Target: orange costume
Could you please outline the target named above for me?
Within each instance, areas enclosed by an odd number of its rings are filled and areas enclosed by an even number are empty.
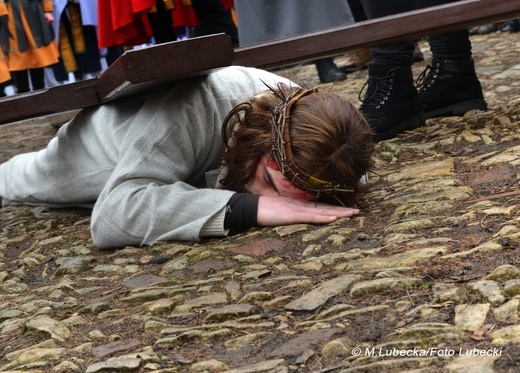
[[[0,84],[7,81],[11,79],[7,62],[7,59],[3,51],[2,45],[0,45]],[[4,2],[4,0],[0,0],[0,18],[8,16],[7,8]],[[8,35],[0,35],[0,38],[8,38]],[[6,30],[2,30],[0,24],[0,33],[8,31]]]
[[[44,12],[52,13],[53,9],[53,4],[52,0],[43,0],[23,3],[19,0],[9,0],[7,3],[10,39],[8,59],[9,63],[9,67],[11,71],[19,71],[46,67],[58,62],[59,53],[56,45],[51,27],[45,19]],[[5,0],[0,0],[0,5],[5,5]]]

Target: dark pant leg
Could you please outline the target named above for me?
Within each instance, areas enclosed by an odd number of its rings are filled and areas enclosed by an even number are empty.
[[[172,10],[165,9],[164,4],[162,0],[157,0],[157,11],[153,13],[148,13],[148,20],[149,20],[155,42],[158,44],[169,42],[177,40],[175,33],[173,29],[173,25]]]
[[[469,30],[465,29],[452,32],[429,36],[430,49],[434,59],[452,60],[465,59],[470,59],[472,55],[471,50],[471,43],[469,39]],[[455,2],[459,0],[417,0],[418,8],[424,8],[432,6]]]
[[[18,93],[22,93],[29,92],[30,90],[28,74],[28,70],[24,70],[20,71],[12,71],[11,74],[13,78],[15,85],[17,94]]]
[[[414,47],[411,41],[396,43],[386,44],[371,48],[371,52],[374,59],[374,64],[390,66],[411,66],[413,62],[413,55]],[[416,8],[415,0],[361,0],[363,7],[368,19],[372,19],[385,16],[413,10]]]
[[[364,10],[360,0],[348,0],[348,5],[349,3],[350,10],[354,18],[355,22],[358,22],[362,21],[367,20],[367,17]]]
[[[29,73],[31,80],[32,88],[33,90],[37,90],[45,88],[44,73],[44,68],[37,68],[35,69],[31,69],[30,68]]]
[[[120,46],[111,46],[113,47],[108,47],[107,50],[105,58],[108,66],[112,65],[124,52],[122,47]]]
[[[34,90],[41,89],[45,88],[44,77],[44,68],[33,69],[20,71],[15,71],[11,73],[14,79],[15,85],[17,89],[17,93],[21,93],[28,92],[31,90],[29,83],[29,74],[31,79],[32,89]]]

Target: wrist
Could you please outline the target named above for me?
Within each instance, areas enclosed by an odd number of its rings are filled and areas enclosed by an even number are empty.
[[[225,229],[242,230],[255,226],[258,226],[258,222],[257,218],[258,212],[258,206],[259,196],[248,193],[236,193],[231,198],[227,205],[226,214],[224,222]]]

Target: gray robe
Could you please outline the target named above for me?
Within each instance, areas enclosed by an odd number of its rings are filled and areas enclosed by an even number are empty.
[[[235,7],[237,14],[240,46],[248,46],[254,44],[316,31],[328,29],[334,27],[348,25],[354,23],[354,19],[350,10],[347,0],[235,0]]]
[[[18,155],[0,166],[0,196],[10,204],[40,204],[55,207],[94,205],[91,223],[92,238],[96,246],[106,248],[130,245],[149,245],[159,240],[183,240],[194,241],[204,236],[219,236],[227,234],[223,224],[226,206],[234,191],[206,188],[206,172],[219,167],[221,160],[221,126],[226,115],[239,103],[247,101],[256,93],[267,89],[263,82],[273,87],[278,82],[293,84],[287,80],[262,70],[240,67],[229,67],[212,72],[207,76],[190,79],[176,84],[169,89],[119,100],[96,107],[84,109],[70,122],[60,128],[56,137],[42,151]]]

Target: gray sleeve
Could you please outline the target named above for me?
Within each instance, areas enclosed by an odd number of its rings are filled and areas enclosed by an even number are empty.
[[[159,240],[199,240],[203,229],[215,235],[226,235],[224,225],[225,207],[234,192],[207,188],[203,188],[205,172],[219,166],[221,145],[220,128],[224,113],[228,113],[234,103],[224,99],[219,100],[211,89],[197,81],[178,85],[173,89],[159,93],[149,99],[133,118],[120,148],[119,161],[94,206],[91,223],[92,237],[96,246],[104,248],[131,245],[149,245]]]
[[[129,245],[150,245],[157,241],[166,240],[176,240],[195,241],[199,240],[204,227],[204,235],[221,236],[228,234],[224,227],[225,206],[234,192],[224,190],[206,189],[197,189],[181,182],[162,186],[151,183],[140,185],[134,181],[122,183],[111,191],[108,196],[95,205],[92,221],[92,237],[95,245],[101,248],[119,247]],[[211,222],[211,227],[206,226]]]

